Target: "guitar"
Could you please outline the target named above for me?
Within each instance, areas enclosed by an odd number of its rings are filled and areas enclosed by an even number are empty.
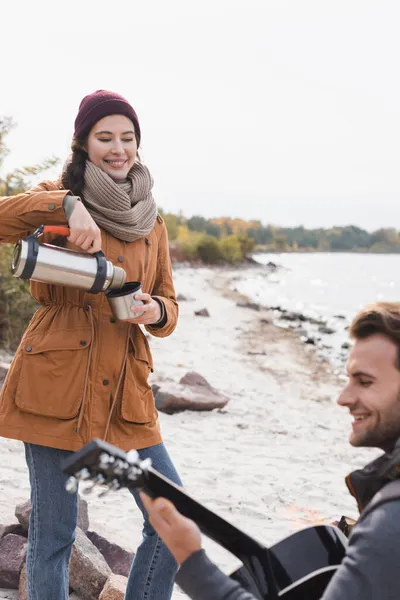
[[[180,513],[196,522],[202,532],[234,555],[242,562],[243,566],[230,575],[259,600],[319,600],[332,576],[345,555],[347,539],[339,529],[333,526],[320,525],[306,528],[284,539],[271,547],[266,547],[192,498],[179,487],[152,468],[150,459],[140,461],[135,449],[127,453],[114,446],[99,440],[94,440],[64,460],[62,466],[63,472],[70,476],[65,488],[72,493],[77,491],[79,481],[92,482],[92,488],[98,486],[106,486],[106,492],[124,487],[129,489],[140,488],[152,497],[165,497],[173,503]]]

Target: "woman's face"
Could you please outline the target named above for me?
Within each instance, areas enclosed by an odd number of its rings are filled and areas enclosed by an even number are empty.
[[[107,173],[114,180],[124,180],[135,161],[137,152],[137,146],[133,122],[126,116],[117,114],[104,117],[95,124],[88,135],[86,150],[90,161]]]

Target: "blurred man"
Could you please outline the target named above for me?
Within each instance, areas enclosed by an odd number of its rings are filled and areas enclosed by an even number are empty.
[[[352,419],[352,428],[349,439],[352,446],[381,448],[385,453],[364,468],[352,473],[345,479],[350,492],[356,498],[361,515],[350,536],[346,557],[333,577],[321,600],[398,600],[400,596],[398,573],[400,562],[400,303],[381,303],[370,306],[356,315],[350,329],[350,335],[354,342],[347,363],[348,383],[339,396],[338,404],[348,409]],[[163,498],[153,500],[141,494],[152,523],[181,566],[176,579],[182,589],[194,600],[255,600],[253,596],[224,574],[209,560],[201,546],[201,534],[195,523],[179,514],[172,504]]]

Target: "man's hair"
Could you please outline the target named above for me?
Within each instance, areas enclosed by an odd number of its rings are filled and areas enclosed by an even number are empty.
[[[396,366],[400,371],[400,302],[377,302],[366,307],[356,315],[350,326],[350,337],[354,339],[364,339],[375,334],[380,334],[387,337],[395,343],[397,347],[397,357]]]

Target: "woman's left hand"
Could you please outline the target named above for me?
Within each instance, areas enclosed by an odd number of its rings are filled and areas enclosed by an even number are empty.
[[[131,308],[133,314],[133,318],[129,321],[137,324],[151,325],[156,323],[160,320],[161,316],[161,308],[159,303],[155,300],[148,294],[141,293],[143,294],[137,294],[134,296],[135,300],[139,300],[143,301],[144,305],[133,305]],[[144,313],[136,318],[135,313]]]

